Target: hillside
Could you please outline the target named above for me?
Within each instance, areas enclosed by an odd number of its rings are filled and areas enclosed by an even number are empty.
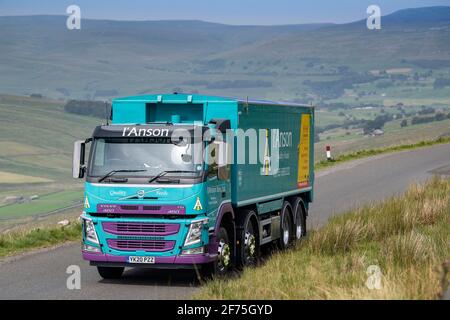
[[[63,211],[67,208],[79,207],[82,199],[82,184],[71,178],[72,150],[74,141],[80,139],[88,137],[94,128],[101,120],[92,118],[74,115],[64,112],[63,103],[58,101],[6,95],[0,95],[0,227],[0,231],[20,223],[29,222],[31,216],[35,220],[41,215]],[[69,212],[73,215],[79,215],[79,208]]]
[[[181,91],[224,95],[319,102],[323,100],[339,100],[355,103],[359,100],[381,103],[387,98],[397,100],[412,96],[418,99],[448,97],[448,87],[437,91],[432,87],[435,80],[443,77],[447,80],[450,67],[450,7],[431,7],[402,10],[383,17],[381,31],[369,31],[365,25],[365,20],[340,25],[320,24],[276,26],[234,26],[198,21],[129,21],[83,20],[82,29],[71,31],[65,29],[65,16],[40,16],[0,17],[0,88],[3,93],[29,94],[35,92],[54,98],[108,99],[115,96],[139,93]],[[388,98],[376,86],[382,81],[389,82]]]
[[[274,60],[282,58],[283,62],[287,63],[297,59],[332,65],[343,64],[347,65],[350,70],[367,70],[378,67],[392,67],[403,64],[404,67],[413,67],[412,60],[445,60],[447,67],[450,60],[450,7],[431,8],[402,10],[382,18],[382,29],[375,31],[366,29],[366,20],[348,24],[329,26],[306,32],[279,38],[259,45],[242,47],[237,51],[224,53],[217,55],[233,59],[255,56]],[[416,19],[416,15],[420,15],[421,19]],[[272,55],[276,51],[276,56]]]
[[[11,173],[30,176],[59,181],[70,179],[73,141],[89,136],[94,126],[99,124],[101,120],[87,117],[77,116],[64,112],[63,103],[54,101],[2,95],[0,99],[0,146],[1,150],[0,163],[1,171],[7,171]]]
[[[233,26],[197,21],[148,21],[138,22],[128,21],[83,20],[82,30],[70,31],[65,28],[66,16],[23,16],[21,17],[0,17],[0,58],[3,76],[0,85],[3,91],[23,94],[35,91],[54,97],[102,98],[124,93],[133,93],[144,90],[168,90],[165,86],[174,87],[170,82],[180,78],[179,73],[195,72],[195,69],[214,67],[214,62],[207,62],[204,58],[215,53],[232,49],[251,43],[256,43],[281,36],[305,31],[320,27],[322,25],[301,25],[265,27],[253,26]]]

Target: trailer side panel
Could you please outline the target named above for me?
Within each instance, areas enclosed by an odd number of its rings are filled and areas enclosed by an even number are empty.
[[[235,206],[242,206],[255,203],[259,203],[312,190],[314,177],[313,170],[313,133],[314,113],[312,107],[302,106],[259,104],[252,104],[240,103],[239,108],[239,121],[238,126],[245,135],[245,144],[237,137],[235,141],[234,164],[232,171],[232,201]],[[279,162],[278,167],[273,160],[278,146],[279,156]],[[256,150],[249,145],[255,143],[255,134],[258,141]],[[245,163],[242,163],[243,153],[245,151]],[[256,158],[258,163],[258,165],[252,164]]]

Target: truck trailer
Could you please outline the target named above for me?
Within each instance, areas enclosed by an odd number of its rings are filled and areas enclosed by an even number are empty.
[[[305,235],[309,205],[313,199],[314,175],[314,108],[308,105],[174,93],[117,98],[112,101],[110,122],[96,127],[91,137],[74,142],[73,165],[73,178],[85,178],[84,207],[81,216],[83,237],[82,244],[82,257],[96,267],[102,278],[120,278],[125,267],[164,268],[193,268],[209,274],[223,275],[233,268],[256,264],[263,245],[277,244],[283,250]]]

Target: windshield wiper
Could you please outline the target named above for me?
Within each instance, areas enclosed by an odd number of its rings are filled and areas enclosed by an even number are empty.
[[[102,182],[103,181],[107,178],[117,173],[129,173],[140,172],[144,172],[148,170],[130,170],[124,169],[122,170],[113,170],[109,172],[98,180],[98,182]]]
[[[171,170],[167,171],[163,171],[156,175],[148,181],[150,183],[164,176],[169,173],[197,173],[197,171],[181,170]]]

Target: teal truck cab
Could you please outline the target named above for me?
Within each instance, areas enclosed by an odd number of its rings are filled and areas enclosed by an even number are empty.
[[[254,264],[258,258],[261,246],[275,242],[283,249],[305,235],[308,207],[313,198],[314,173],[313,168],[314,107],[274,102],[243,100],[210,96],[178,94],[165,94],[117,98],[112,101],[111,124],[96,127],[91,137],[74,143],[73,178],[85,178],[84,208],[81,217],[83,229],[82,256],[96,267],[103,278],[119,278],[126,267],[169,268],[193,268],[219,274],[226,273],[230,268]],[[85,157],[87,144],[90,144],[89,155]]]

